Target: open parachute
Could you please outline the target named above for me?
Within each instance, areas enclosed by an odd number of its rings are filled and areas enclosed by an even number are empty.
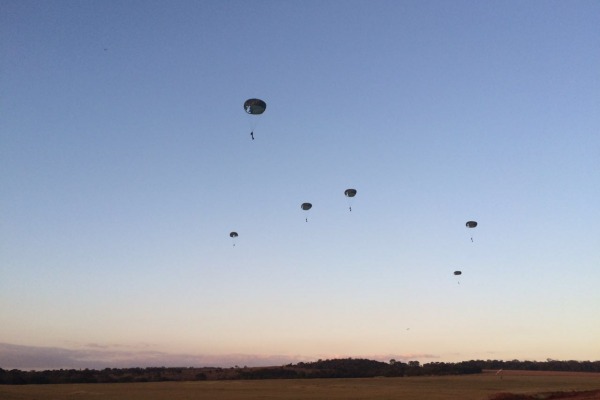
[[[301,204],[301,209],[305,211],[307,211],[311,209],[312,208],[312,204],[307,202]],[[307,216],[305,220],[307,223],[308,221]]]
[[[255,115],[259,115],[263,113],[266,109],[266,103],[262,100],[254,98],[250,99],[249,99],[244,102],[244,109],[248,114]]]
[[[237,236],[238,238],[238,233],[234,231],[231,231],[229,235],[232,239],[232,243],[235,248],[235,243]]]
[[[455,272],[454,270],[454,275],[457,276],[458,276],[462,275],[462,271],[458,270],[456,270]],[[458,280],[457,283],[460,284],[460,280]]]
[[[358,190],[350,188],[345,190],[344,194],[348,201],[349,210],[352,211],[352,198],[356,197],[357,191]]]
[[[472,229],[476,227],[477,227],[478,223],[475,221],[467,221],[465,225],[468,229]],[[471,232],[471,242],[473,242],[473,236]]]
[[[262,100],[256,98],[252,98],[244,101],[244,108],[245,112],[251,116],[256,116],[260,115],[264,113],[266,109],[266,102]],[[253,141],[254,139],[254,131],[256,127],[257,121],[253,120],[251,124],[251,132],[250,134]]]

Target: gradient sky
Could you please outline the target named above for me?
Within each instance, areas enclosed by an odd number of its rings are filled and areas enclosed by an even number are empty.
[[[269,363],[337,357],[416,359],[426,362],[477,359],[600,360],[600,3],[595,1],[41,1],[3,0],[0,15],[0,367],[71,367],[48,356],[60,352],[81,368],[85,357],[104,360],[92,366]],[[253,96],[269,104],[261,117],[246,116],[242,104]],[[344,189],[357,188],[350,213]],[[479,221],[471,242],[466,220]],[[299,208],[304,201],[314,204],[308,214]],[[234,248],[228,232],[239,232]]]

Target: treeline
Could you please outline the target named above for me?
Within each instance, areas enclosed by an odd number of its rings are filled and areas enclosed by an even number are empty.
[[[348,378],[393,377],[432,375],[452,375],[481,373],[481,369],[475,366],[469,366],[462,363],[431,363],[422,365],[417,361],[412,361],[408,363],[398,362],[392,360],[388,363],[364,359],[348,359],[319,360],[315,362],[292,364],[277,368],[258,368],[247,371],[241,371],[240,379],[274,379],[278,378],[299,379],[322,378]]]
[[[17,384],[107,383],[220,380],[253,379],[300,379],[323,378],[352,378],[426,376],[472,374],[480,373],[485,369],[498,370],[502,369],[513,370],[565,371],[580,372],[600,372],[600,361],[568,361],[548,360],[543,362],[529,361],[474,360],[455,363],[436,362],[421,364],[417,361],[402,362],[391,359],[388,363],[364,359],[333,359],[304,362],[277,367],[270,367],[192,368],[170,368],[164,367],[142,368],[107,368],[102,370],[86,369],[81,370],[69,369],[38,371],[5,370],[0,368],[0,384]]]
[[[476,366],[482,369],[495,370],[505,369],[510,370],[548,371],[573,372],[600,372],[600,361],[581,361],[571,360],[565,361],[549,359],[545,361],[525,361],[513,360],[509,361],[497,360],[473,360],[465,362],[470,365]]]
[[[0,368],[0,384],[59,384],[82,383],[119,383],[142,382],[179,381],[207,380],[207,372],[217,371],[221,368],[181,368],[151,367],[149,368],[108,368],[100,370],[88,369],[63,369],[38,371],[4,370]]]
[[[141,382],[180,381],[255,379],[300,379],[323,378],[349,378],[382,376],[391,377],[430,375],[468,374],[481,372],[481,368],[463,363],[431,363],[422,365],[417,361],[412,361],[405,363],[392,360],[388,363],[364,359],[347,359],[319,360],[315,362],[292,364],[279,367],[258,367],[250,368],[246,367],[218,368],[169,368],[165,367],[143,368],[108,368],[101,370],[86,369],[82,370],[68,369],[37,371],[6,370],[0,369],[0,384],[44,384],[77,383],[118,383]]]
[[[364,359],[348,359],[319,360],[315,362],[305,363],[299,363],[294,366],[300,369],[300,373],[305,375],[310,378],[343,378],[366,377],[374,377],[378,376],[391,377],[432,375],[447,375],[470,374],[481,373],[482,369],[473,365],[468,365],[462,362],[456,363],[446,363],[440,362],[428,363],[421,365],[419,361],[400,362],[393,359],[388,363]]]

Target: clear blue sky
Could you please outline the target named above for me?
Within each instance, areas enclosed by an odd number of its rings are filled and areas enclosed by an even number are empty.
[[[600,5],[597,1],[250,1],[4,1],[0,12],[0,367],[40,367],[242,363],[255,364],[348,356],[445,361],[476,359],[600,359]],[[252,96],[267,101],[267,111],[260,117],[247,116],[241,105]],[[351,211],[343,193],[346,188],[357,188]],[[471,242],[466,220],[479,221]],[[304,201],[314,204],[308,214],[299,208]],[[239,232],[234,248],[228,232]],[[57,361],[47,354],[69,354]]]

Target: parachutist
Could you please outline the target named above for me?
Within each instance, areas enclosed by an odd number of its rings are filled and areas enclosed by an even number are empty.
[[[350,206],[349,209],[350,213],[352,210]]]
[[[305,222],[308,222],[307,218],[306,217]]]
[[[254,139],[253,130],[250,134],[252,139],[253,141]]]

